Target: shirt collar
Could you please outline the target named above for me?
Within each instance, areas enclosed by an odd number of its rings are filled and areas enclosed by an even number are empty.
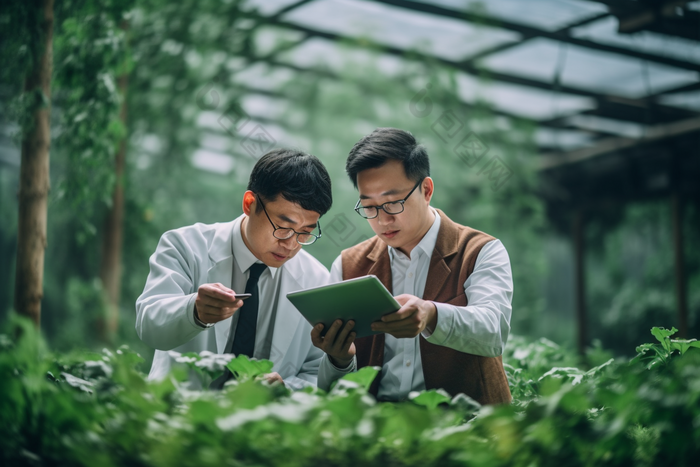
[[[262,264],[249,249],[243,240],[241,229],[242,227],[242,221],[245,217],[245,213],[234,221],[231,244],[234,260],[241,273],[245,273],[256,262]],[[267,266],[273,278],[274,278],[278,269],[280,269]]]
[[[430,207],[435,217],[433,224],[413,250],[414,253],[417,250],[421,251],[429,257],[431,257],[436,243],[441,221],[440,216],[434,208]],[[388,245],[389,254],[392,261],[394,259],[394,255],[399,254],[403,256],[407,256],[404,253]]]

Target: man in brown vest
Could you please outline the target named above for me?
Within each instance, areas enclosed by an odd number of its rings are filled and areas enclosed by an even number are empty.
[[[490,235],[452,221],[441,211],[429,206],[434,189],[427,152],[409,132],[391,128],[380,128],[360,140],[351,150],[345,168],[360,195],[355,210],[369,222],[376,236],[342,252],[331,268],[331,282],[372,274],[376,275],[402,306],[398,311],[373,324],[373,329],[382,333],[355,340],[352,320],[344,325],[338,319],[321,338],[322,325],[317,325],[311,332],[312,342],[326,353],[320,365],[318,387],[327,390],[332,382],[347,373],[367,365],[382,368],[370,390],[379,400],[405,400],[412,391],[442,388],[452,395],[463,393],[483,404],[509,403],[511,396],[501,357],[509,333],[513,287],[509,257],[502,243]]]

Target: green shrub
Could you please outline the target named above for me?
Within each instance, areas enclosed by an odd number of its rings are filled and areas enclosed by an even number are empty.
[[[30,322],[13,318],[10,334],[20,337],[0,336],[0,459],[3,465],[171,466],[273,465],[277,466],[350,465],[402,466],[407,465],[541,466],[582,465],[696,465],[700,451],[700,351],[679,342],[676,351],[669,331],[654,328],[666,360],[650,366],[644,359],[648,351],[658,355],[650,343],[638,347],[641,356],[629,363],[610,360],[587,371],[574,367],[576,357],[548,341],[527,342],[516,337],[504,356],[515,401],[508,405],[482,407],[462,394],[452,398],[442,391],[425,391],[402,403],[379,403],[366,391],[378,369],[366,368],[339,381],[329,393],[310,389],[292,393],[282,385],[269,385],[259,377],[270,369],[270,363],[240,357],[228,363],[210,353],[182,355],[168,378],[159,382],[147,381],[138,367],[142,359],[126,347],[95,353],[50,354]],[[191,367],[212,378],[220,374],[226,364],[238,376],[221,391],[189,391],[184,383]]]

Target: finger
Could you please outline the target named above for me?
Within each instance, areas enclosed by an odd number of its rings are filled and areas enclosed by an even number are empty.
[[[324,337],[324,343],[330,348],[334,346],[336,339],[337,334],[342,324],[342,320],[335,320],[326,333]]]
[[[236,294],[235,293],[232,288],[230,288],[220,283],[215,283],[213,284],[207,284],[209,285],[213,286],[211,287],[228,293]]]
[[[206,295],[202,295],[198,296],[198,302],[199,302],[208,306],[220,308],[234,306],[238,300],[234,299],[223,300],[219,299]]]
[[[198,289],[199,296],[204,295],[209,296],[216,299],[225,300],[229,300],[234,299],[235,295],[234,291],[230,289],[226,288],[223,289],[216,287],[212,284],[205,284]]]
[[[346,340],[349,334],[354,326],[355,322],[353,320],[349,320],[343,327],[337,337],[335,344],[339,349],[339,350],[343,348]]]
[[[217,322],[228,318],[232,316],[238,308],[236,307],[225,307],[221,308],[217,307],[213,307],[206,305],[200,306],[202,307],[197,307],[198,314],[201,320],[205,322]]]
[[[325,325],[318,323],[320,324],[318,324],[312,328],[311,334],[312,344],[316,347],[318,348],[323,349],[323,338],[321,337],[321,333],[324,326]]]
[[[351,332],[347,337],[341,350],[344,354],[348,354],[350,348],[354,342],[356,336],[356,332]]]
[[[394,297],[394,298],[399,304],[401,306],[405,305],[408,301],[415,297],[409,294],[401,294],[399,295]]]
[[[394,313],[383,316],[381,319],[382,322],[390,322],[397,321],[405,319],[415,313],[417,309],[414,304],[409,303],[402,306],[399,310]]]

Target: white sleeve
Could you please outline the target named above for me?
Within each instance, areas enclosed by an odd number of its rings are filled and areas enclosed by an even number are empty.
[[[197,294],[192,269],[196,260],[191,250],[178,233],[166,232],[161,238],[155,252],[149,260],[150,270],[143,292],[136,302],[136,331],[143,342],[157,350],[170,350],[188,342],[204,329],[194,322],[194,304]]]
[[[333,263],[331,268],[330,275],[330,283],[342,282],[342,255],[339,255]]]
[[[318,388],[328,392],[332,383],[346,375],[353,372],[357,369],[356,357],[354,357],[350,364],[345,369],[336,367],[330,360],[327,354],[324,354],[320,364],[318,376]]]
[[[292,390],[300,390],[307,386],[312,386],[317,385],[317,380],[319,372],[319,367],[325,354],[321,350],[311,345],[309,351],[303,364],[296,375],[284,378],[284,382],[287,387]],[[311,328],[309,324],[307,331],[307,337],[310,333]]]
[[[356,358],[354,358],[350,365],[346,369],[341,369],[332,364],[328,356],[324,354],[319,366],[318,375],[318,388],[327,391],[329,390],[332,383],[338,379],[351,372],[356,371]],[[342,255],[339,255],[333,263],[331,269],[330,283],[333,283],[342,281]]]
[[[502,354],[509,334],[512,308],[513,285],[510,261],[506,250],[500,240],[493,240],[485,245],[480,251],[473,271],[463,285],[468,305],[463,307],[442,303],[434,302],[437,308],[438,318],[436,328],[431,335],[426,329],[422,334],[431,343],[448,347],[463,352],[482,356],[495,357]]]
[[[290,376],[284,379],[286,385],[289,389],[298,390],[308,386],[316,386],[317,384],[320,367],[325,356],[324,352],[313,345],[311,341],[310,334],[312,329],[311,325],[304,320],[303,329],[299,337],[309,347],[304,361],[301,367],[294,376]],[[310,286],[318,286],[330,283],[329,275],[325,266],[321,266],[323,269],[323,276],[317,280],[314,284],[307,284]]]

